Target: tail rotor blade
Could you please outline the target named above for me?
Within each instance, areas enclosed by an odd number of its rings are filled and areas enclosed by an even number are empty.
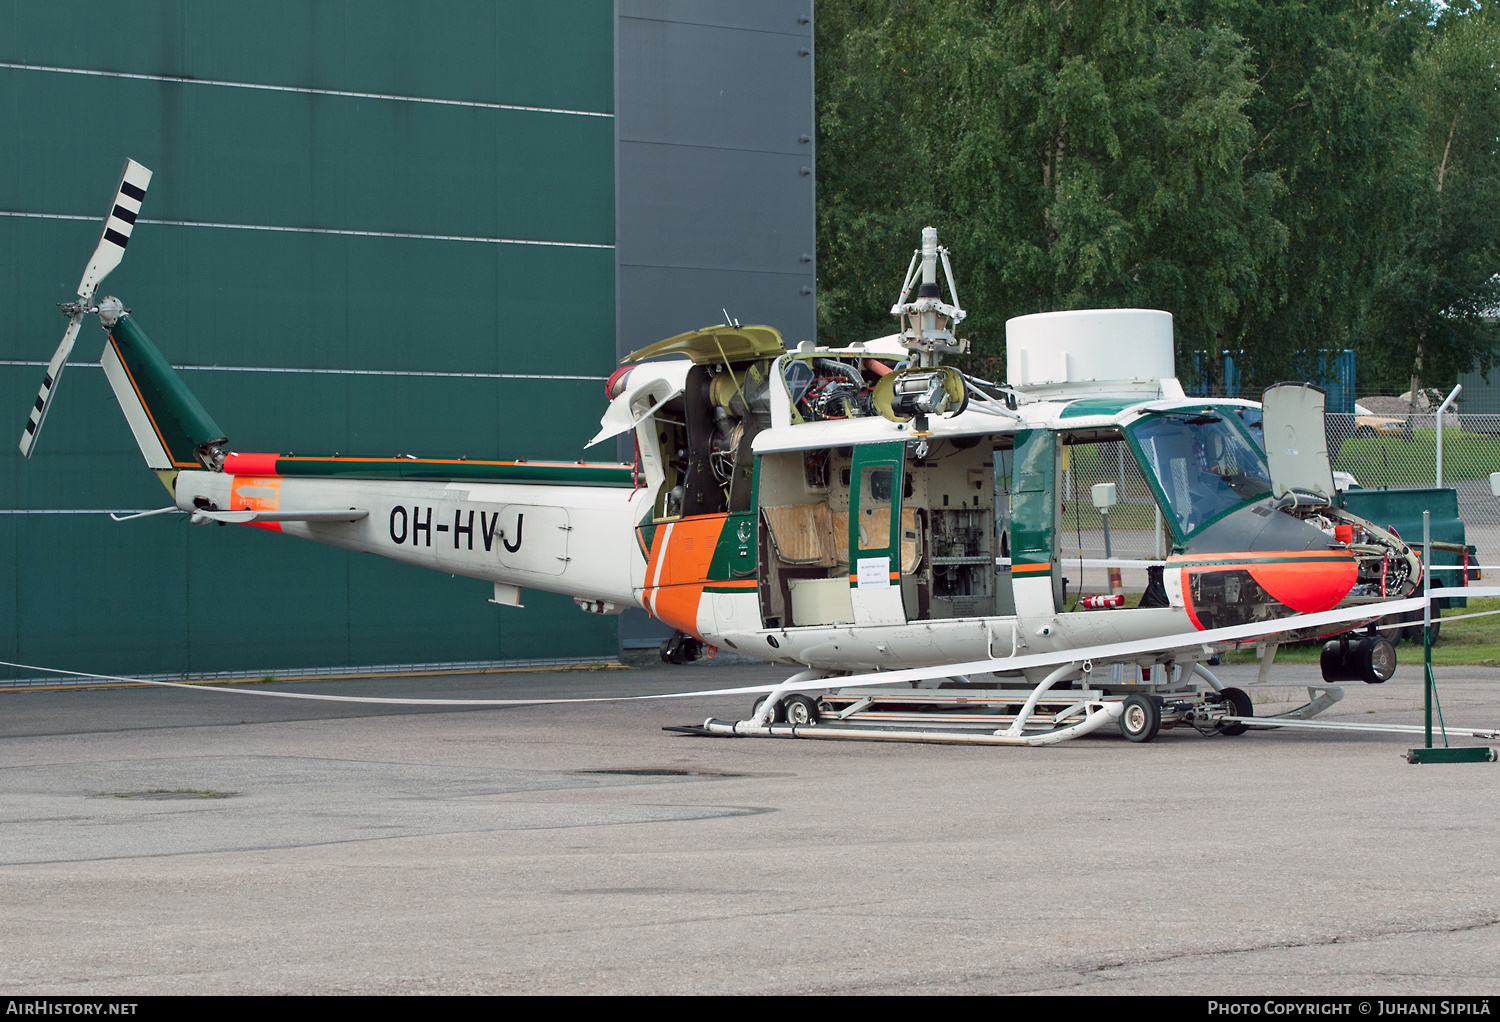
[[[70,322],[62,340],[50,362],[37,398],[31,410],[19,444],[20,453],[28,459],[31,455],[77,337],[83,315],[97,311],[92,305],[93,297],[100,283],[121,261],[152,176],[151,171],[133,160],[127,159],[110,209],[105,218],[100,238],[78,286],[78,300],[62,307]]]
[[[127,158],[110,212],[106,216],[99,241],[78,288],[78,295],[86,302],[91,301],[94,293],[100,283],[121,261],[152,176],[151,170]]]
[[[75,313],[70,317],[70,321],[60,344],[50,362],[37,398],[32,408],[19,443],[19,449],[24,457],[30,457],[57,388],[59,379],[65,367],[80,328],[82,313]]]

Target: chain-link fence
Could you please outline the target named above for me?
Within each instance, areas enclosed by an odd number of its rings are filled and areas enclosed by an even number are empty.
[[[1136,460],[1123,441],[1066,446],[1062,475],[1062,508],[1060,533],[1057,538],[1064,573],[1070,580],[1070,592],[1103,592],[1109,589],[1107,571],[1100,567],[1080,567],[1076,560],[1106,557],[1105,529],[1106,517],[1092,502],[1092,486],[1102,483],[1115,483],[1117,502],[1108,512],[1109,550],[1113,557],[1124,559],[1152,559],[1164,557],[1170,546],[1157,506]],[[1144,590],[1147,573],[1139,569],[1124,569],[1122,583],[1128,591]]]
[[[1438,430],[1434,413],[1399,415],[1329,414],[1325,417],[1328,448],[1334,471],[1348,474],[1352,479],[1336,478],[1338,485],[1356,485],[1367,488],[1417,488],[1438,486]],[[1465,524],[1467,541],[1476,546],[1482,563],[1494,564],[1500,555],[1500,502],[1489,492],[1489,475],[1500,470],[1500,415],[1449,413],[1443,415],[1441,485],[1456,489],[1460,516]]]

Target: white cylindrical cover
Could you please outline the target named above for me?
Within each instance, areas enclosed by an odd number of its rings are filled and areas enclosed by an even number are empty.
[[[1007,322],[1007,382],[1014,386],[1041,385],[1120,380],[1157,380],[1175,377],[1172,318],[1169,313],[1157,310],[1121,309],[1041,313],[1014,318]]]

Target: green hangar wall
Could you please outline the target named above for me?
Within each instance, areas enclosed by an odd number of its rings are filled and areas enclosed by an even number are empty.
[[[181,514],[115,524],[105,513],[160,508],[168,497],[143,463],[97,363],[104,333],[88,318],[30,462],[2,434],[7,421],[17,439],[65,322],[54,303],[71,300],[126,156],[155,172],[125,259],[99,293],[119,296],[241,451],[578,459],[605,406],[602,383],[624,351],[731,314],[779,327],[792,342],[814,334],[811,0],[358,0],[266,0],[250,5],[177,0],[0,0],[0,396],[0,618],[0,660],[109,673],[176,674],[573,658],[613,654],[624,638],[649,643],[654,622],[583,615],[567,597],[527,591],[524,611],[489,604],[490,585],[245,528],[189,525]],[[0,678],[35,677],[34,670],[0,668]]]
[[[0,388],[16,438],[65,322],[53,304],[72,298],[125,156],[155,171],[128,253],[100,293],[119,295],[241,450],[578,458],[604,407],[601,382],[615,362],[613,6],[598,0],[460,0],[198,4],[180,0],[3,0],[0,12]],[[87,319],[32,460],[21,460],[13,438],[0,446],[0,660],[110,672],[196,672],[584,656],[616,651],[616,622],[580,613],[568,598],[528,592],[523,612],[489,605],[490,585],[243,528],[193,527],[179,514],[117,525],[99,510],[142,510],[169,502],[140,456],[96,362],[104,333]]]

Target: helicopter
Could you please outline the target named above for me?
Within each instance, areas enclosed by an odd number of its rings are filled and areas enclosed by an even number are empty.
[[[1255,716],[1248,693],[1221,683],[1209,668],[1221,652],[1254,645],[1265,682],[1279,644],[1323,638],[1323,681],[1288,718],[1310,718],[1342,698],[1341,681],[1385,682],[1395,670],[1395,651],[1372,622],[1416,607],[1423,562],[1400,537],[1339,507],[1323,430],[1324,392],[1306,383],[1273,386],[1260,402],[1187,396],[1175,376],[1172,315],[1144,308],[1042,312],[1007,321],[1005,382],[982,381],[943,360],[969,351],[949,253],[925,227],[891,310],[898,332],[859,343],[787,347],[776,329],[730,322],[683,333],[632,352],[604,384],[609,403],[590,447],[624,435],[635,449],[631,463],[296,455],[237,451],[118,297],[93,298],[124,253],[152,173],[128,160],[109,214],[19,444],[30,458],[85,315],[97,315],[107,336],[100,362],[145,460],[173,501],[144,515],[186,512],[193,522],[243,525],[493,582],[493,603],[519,609],[526,588],[568,594],[583,613],[614,615],[638,606],[675,629],[661,656],[677,664],[723,649],[797,669],[741,719],[678,728],[699,734],[881,739],[1050,745],[1112,725],[1138,744],[1178,725],[1209,734],[1242,734]],[[1137,607],[1119,597],[1068,602],[1062,480],[1069,464],[1104,446],[1138,466],[1169,537],[1165,560],[1141,563],[1149,580]],[[1117,496],[1109,483],[1093,500],[1105,512]]]

